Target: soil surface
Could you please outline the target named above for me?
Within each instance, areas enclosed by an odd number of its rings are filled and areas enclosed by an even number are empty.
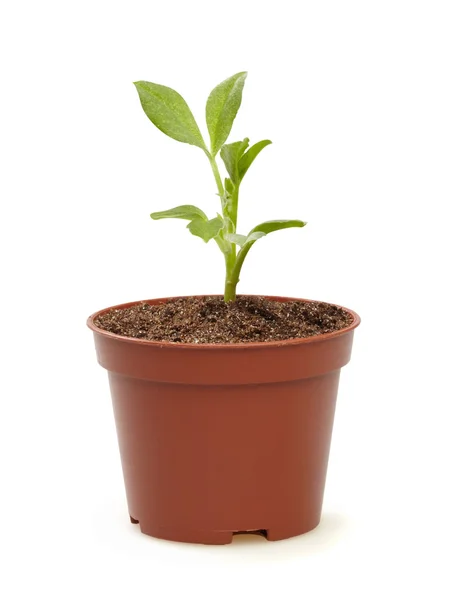
[[[166,304],[154,305],[140,303],[128,308],[111,310],[95,318],[95,324],[102,329],[123,336],[158,341],[181,343],[240,343],[273,341],[309,337],[331,332],[347,327],[352,323],[353,317],[346,311],[334,305],[322,302],[305,302],[299,301],[279,302],[253,296],[238,296],[235,302],[225,303],[222,298],[212,297],[171,298]]]

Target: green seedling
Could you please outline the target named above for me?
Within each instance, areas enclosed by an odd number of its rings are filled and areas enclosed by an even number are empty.
[[[236,287],[239,280],[243,263],[250,249],[257,240],[274,231],[294,227],[304,227],[306,222],[298,220],[276,220],[263,222],[255,227],[246,235],[237,234],[238,209],[240,186],[249,168],[259,154],[272,141],[264,140],[249,147],[249,138],[237,142],[226,144],[235,118],[241,104],[243,88],[248,73],[240,72],[225,80],[212,90],[206,104],[206,122],[211,144],[208,148],[189,107],[180,94],[168,87],[145,81],[135,82],[143,110],[155,126],[168,136],[178,141],[199,147],[207,157],[214,176],[223,211],[210,220],[201,209],[191,205],[182,205],[166,211],[155,212],[150,215],[153,219],[175,218],[189,220],[187,227],[192,234],[201,238],[206,242],[214,239],[224,256],[226,269],[224,300],[228,302],[236,299]],[[216,159],[219,153],[229,175],[222,181]]]

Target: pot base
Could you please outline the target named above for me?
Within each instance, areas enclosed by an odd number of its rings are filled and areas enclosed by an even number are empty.
[[[192,530],[176,528],[172,528],[149,527],[130,516],[131,523],[140,525],[141,532],[152,537],[169,541],[203,544],[208,545],[223,545],[231,543],[235,535],[248,534],[258,535],[265,538],[269,541],[280,541],[301,535],[313,530],[318,526],[320,521],[309,526],[297,529],[286,527],[273,527],[269,529],[260,529],[229,531],[220,531]]]

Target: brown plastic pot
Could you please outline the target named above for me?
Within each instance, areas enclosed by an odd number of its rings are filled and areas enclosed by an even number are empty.
[[[262,533],[269,540],[280,540],[307,532],[319,525],[340,371],[350,358],[354,329],[361,323],[358,315],[347,309],[354,319],[350,326],[337,332],[309,338],[276,342],[229,344],[191,344],[156,342],[119,336],[100,329],[93,323],[96,316],[114,308],[124,308],[138,303],[133,302],[98,311],[88,319],[88,326],[93,330],[99,363],[108,370],[130,518],[133,523],[139,523],[142,532],[161,539],[209,544],[225,544],[231,542],[234,533],[249,532]],[[167,299],[147,300],[151,304],[164,303]],[[277,301],[288,301],[294,298],[267,297]]]

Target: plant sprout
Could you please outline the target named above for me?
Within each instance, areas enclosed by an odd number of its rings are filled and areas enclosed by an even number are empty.
[[[274,231],[294,227],[304,227],[306,222],[298,220],[276,220],[263,222],[255,227],[246,235],[237,234],[239,193],[241,184],[250,166],[259,154],[271,141],[263,140],[249,147],[249,139],[226,144],[235,118],[241,104],[243,87],[247,76],[247,72],[240,72],[225,80],[212,90],[206,104],[206,122],[210,139],[210,148],[206,146],[199,128],[187,104],[180,94],[168,87],[145,81],[135,82],[143,110],[155,126],[168,136],[178,141],[196,146],[203,150],[209,161],[215,180],[221,203],[222,213],[211,219],[198,207],[191,205],[182,205],[166,211],[155,212],[150,215],[153,219],[175,218],[189,220],[187,227],[192,234],[201,238],[206,242],[214,239],[225,258],[226,272],[224,298],[226,302],[236,300],[236,289],[243,263],[250,249],[257,240]],[[216,159],[219,152],[229,176],[222,181]]]

